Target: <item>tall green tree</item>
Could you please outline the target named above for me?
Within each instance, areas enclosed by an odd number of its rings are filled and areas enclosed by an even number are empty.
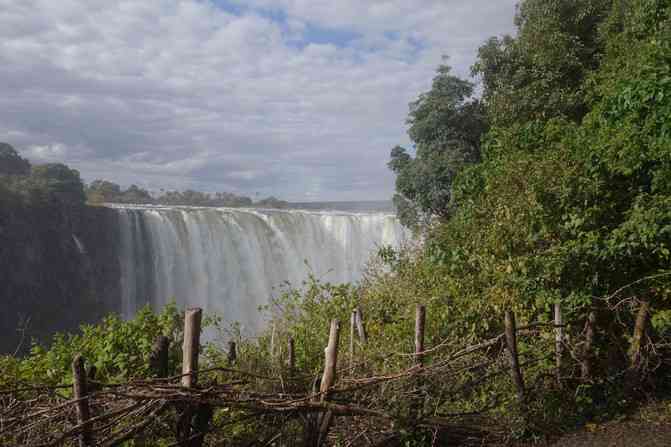
[[[86,198],[84,191],[84,187],[78,171],[60,163],[51,163],[47,164],[33,166],[30,177],[28,180],[30,188],[37,190],[51,198],[55,199],[67,205],[84,205]]]
[[[0,175],[28,175],[30,172],[30,164],[27,160],[23,159],[11,145],[7,143],[0,142]]]
[[[404,147],[397,146],[392,149],[388,167],[397,174],[395,201],[402,224],[413,227],[423,219],[433,216],[446,217],[451,209],[451,188],[455,177],[466,165],[478,162],[481,157],[480,140],[487,128],[483,107],[479,100],[473,98],[474,85],[470,82],[453,75],[448,65],[441,65],[438,69],[430,90],[420,95],[417,100],[411,103],[407,123],[409,127],[408,134],[415,147],[416,153],[414,159]]]
[[[471,70],[483,81],[483,97],[492,125],[504,126],[561,117],[577,122],[588,112],[585,81],[590,73],[598,67],[604,48],[604,42],[601,36],[601,26],[611,11],[613,0],[527,0],[520,3],[515,20],[518,34],[514,37],[490,38],[479,50],[478,59]]]
[[[101,203],[118,201],[119,197],[121,194],[121,189],[119,185],[109,181],[97,179],[90,183],[86,189],[87,200],[91,203]]]

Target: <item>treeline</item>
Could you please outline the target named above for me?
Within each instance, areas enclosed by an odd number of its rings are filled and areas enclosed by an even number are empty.
[[[616,396],[629,403],[638,392],[671,389],[667,371],[671,364],[671,164],[671,2],[667,0],[527,0],[520,3],[516,17],[517,35],[490,39],[481,46],[472,71],[483,93],[475,98],[475,83],[455,76],[447,65],[440,66],[430,89],[411,104],[407,122],[413,148],[394,147],[389,166],[397,175],[395,201],[404,224],[424,231],[426,243],[418,254],[396,258],[394,280],[370,285],[369,291],[384,299],[429,301],[434,313],[443,311],[454,335],[484,337],[499,329],[502,310],[513,310],[523,322],[553,321],[553,310],[559,309],[567,325],[565,353],[578,363],[559,372],[574,393],[592,401],[591,409],[576,404],[570,415],[603,414],[619,406]]]
[[[118,266],[112,260],[117,259],[116,249],[118,241],[113,210],[97,207],[87,207],[83,184],[77,171],[57,163],[32,166],[8,144],[0,142],[0,298],[6,310],[0,314],[0,353],[12,352],[23,354],[30,348],[31,339],[45,341],[56,331],[75,330],[81,323],[98,321],[106,314],[116,309],[115,300],[119,297]],[[0,367],[0,377],[4,373]]]
[[[212,194],[193,190],[177,191],[163,191],[158,195],[153,195],[148,191],[133,184],[125,190],[115,183],[104,180],[95,180],[85,188],[87,200],[90,204],[113,203],[171,205],[225,207],[248,207],[252,206],[270,208],[287,208],[289,204],[272,196],[255,202],[251,198],[226,192],[219,192]]]
[[[271,196],[254,202],[251,198],[226,192],[219,192],[212,194],[193,190],[177,191],[163,191],[158,195],[153,195],[148,191],[135,185],[122,189],[120,185],[106,180],[96,180],[87,185],[82,182],[79,172],[61,163],[51,163],[32,166],[26,159],[22,158],[12,146],[6,143],[0,143],[0,189],[5,194],[0,195],[0,201],[7,200],[10,207],[12,202],[18,200],[34,203],[48,202],[75,205],[113,203],[171,205],[229,207],[288,208],[289,203]]]
[[[84,205],[86,201],[84,186],[78,171],[59,163],[52,163],[32,166],[27,160],[23,159],[11,145],[0,142],[0,204],[6,207],[5,210],[10,211],[12,207],[19,204],[36,205],[49,203],[53,205],[80,206]]]

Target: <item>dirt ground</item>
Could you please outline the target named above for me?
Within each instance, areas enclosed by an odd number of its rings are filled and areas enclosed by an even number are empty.
[[[588,424],[580,430],[550,440],[546,443],[535,444],[535,447],[541,446],[558,447],[671,447],[671,401],[652,403],[643,407],[631,415],[621,420],[608,422],[601,424]],[[521,444],[520,446],[530,447],[532,444]]]
[[[637,421],[638,422],[623,422],[605,425],[592,430],[585,430],[564,436],[550,445],[554,447],[586,447],[590,446],[597,447],[666,447],[671,446],[671,423],[662,424]]]

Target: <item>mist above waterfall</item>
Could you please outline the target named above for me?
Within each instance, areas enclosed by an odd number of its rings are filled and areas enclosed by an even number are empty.
[[[351,282],[359,280],[363,267],[377,246],[399,246],[406,233],[392,213],[354,213],[330,211],[267,210],[215,208],[137,206],[113,205],[119,214],[121,240],[120,255],[122,299],[122,313],[128,318],[147,303],[157,310],[173,299],[179,306],[198,306],[222,316],[225,321],[239,321],[245,329],[254,332],[262,326],[257,307],[267,303],[276,287],[287,281],[298,286],[310,272],[322,280],[336,282]]]

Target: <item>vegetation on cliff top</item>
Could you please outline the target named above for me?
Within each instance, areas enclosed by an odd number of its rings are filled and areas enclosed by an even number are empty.
[[[254,202],[251,198],[227,192],[219,192],[212,194],[188,189],[184,191],[161,190],[161,193],[155,196],[148,191],[133,184],[124,190],[118,184],[104,180],[95,180],[86,186],[87,201],[91,204],[114,203],[143,204],[191,206],[236,207],[245,207],[288,208],[288,203],[271,196]]]
[[[10,144],[0,142],[0,186],[2,193],[0,200],[9,200],[10,196],[25,203],[46,203],[72,205],[115,203],[173,205],[235,207],[244,207],[287,208],[289,203],[271,196],[254,202],[251,198],[226,192],[219,192],[212,194],[193,190],[177,191],[163,191],[154,197],[149,191],[134,184],[125,189],[113,182],[105,180],[95,180],[86,186],[82,181],[79,172],[60,163],[47,163],[33,166],[16,151]],[[13,205],[8,202],[8,207]]]

